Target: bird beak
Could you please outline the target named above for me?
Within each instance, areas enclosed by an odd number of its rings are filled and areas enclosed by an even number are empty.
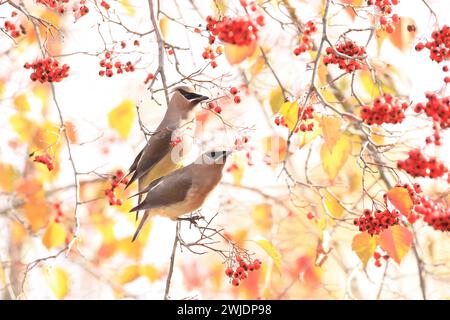
[[[182,90],[178,91],[188,100],[191,102],[196,103],[198,103],[202,101],[209,100],[209,97],[199,94],[193,92],[181,91]]]

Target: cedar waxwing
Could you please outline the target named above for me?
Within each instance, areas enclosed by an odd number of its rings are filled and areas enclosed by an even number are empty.
[[[190,151],[193,141],[188,135],[192,136],[194,132],[195,122],[195,113],[194,108],[201,102],[210,98],[193,92],[193,89],[185,86],[179,86],[174,89],[165,115],[162,121],[143,149],[139,153],[130,167],[127,175],[133,174],[126,187],[138,179],[138,189],[140,193],[143,190],[153,181],[181,167],[181,161]],[[172,151],[175,147],[182,152],[175,157],[172,155]],[[172,139],[180,138],[181,142],[175,146],[172,145]],[[140,195],[139,202],[142,199]],[[138,212],[135,217],[138,218]]]
[[[146,211],[133,237],[134,242],[149,215],[160,215],[168,217],[174,220],[184,214],[192,212],[200,208],[203,204],[206,198],[221,180],[223,167],[230,152],[224,151],[211,151],[203,154],[194,162],[165,176],[155,180],[144,190],[137,194],[147,193],[145,199],[137,206],[129,211],[147,210]]]

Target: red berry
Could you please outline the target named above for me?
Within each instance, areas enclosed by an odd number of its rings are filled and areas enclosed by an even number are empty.
[[[240,96],[236,95],[234,98],[234,102],[237,104],[238,104],[242,101],[241,100]]]
[[[232,95],[236,95],[238,93],[238,89],[236,87],[232,87],[230,88],[230,92]]]

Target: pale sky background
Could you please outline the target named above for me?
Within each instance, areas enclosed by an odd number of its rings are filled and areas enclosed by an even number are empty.
[[[87,172],[95,169],[101,173],[106,173],[117,167],[127,168],[144,142],[137,120],[128,140],[111,145],[109,155],[103,156],[101,149],[115,133],[108,127],[108,112],[125,99],[131,99],[139,103],[144,122],[150,130],[155,128],[166,109],[153,103],[143,82],[147,72],[154,72],[157,64],[157,47],[153,38],[146,37],[140,40],[143,60],[139,64],[143,69],[124,75],[115,75],[112,79],[98,77],[99,58],[90,55],[78,54],[62,58],[62,62],[71,65],[70,76],[56,85],[57,94],[65,119],[76,124],[80,142],[100,138],[94,142],[72,147],[78,171]],[[412,47],[410,54],[403,54],[385,40],[380,58],[395,65],[405,82],[399,85],[399,91],[414,101],[425,101],[424,92],[436,90],[442,87],[444,74],[441,70],[442,66],[430,61],[425,50],[417,54]],[[293,62],[291,51],[293,46],[285,41],[288,37],[280,33],[278,25],[271,23],[262,30],[261,39],[278,54],[271,56],[271,61],[279,76],[288,83],[298,83],[296,94],[301,93],[307,86],[310,73],[305,73],[305,59],[297,59]],[[101,50],[102,42],[97,30],[98,15],[93,12],[74,23],[72,18],[66,19],[63,43],[63,55],[80,51],[92,53]],[[224,117],[235,125],[249,127],[250,146],[259,147],[259,140],[271,132],[254,96],[242,94],[242,104],[224,106]],[[162,268],[167,268],[173,239],[174,222],[163,218],[154,218],[154,223],[143,259],[143,263],[150,263]],[[28,48],[22,54],[0,61],[0,78],[10,77],[13,84],[7,87],[5,98],[27,86],[29,71],[20,67],[24,62],[32,60],[39,53]],[[19,163],[24,162],[26,150],[20,147],[15,154],[8,148],[8,141],[16,136],[9,126],[9,117],[15,113],[14,108],[8,99],[0,100],[1,115],[0,120],[0,162]],[[413,17],[416,22],[418,39],[428,37],[434,23],[421,0],[402,0],[395,10],[401,17]],[[242,184],[247,186],[264,187],[283,186],[284,180],[277,180],[277,172],[262,164],[262,152],[257,150],[254,154],[256,166],[246,168]],[[108,286],[99,284],[92,287],[92,278],[87,275],[83,278],[74,277],[70,298],[94,299],[114,297]],[[189,32],[189,42],[193,48],[193,52],[180,52],[180,56],[184,56],[181,67],[187,75],[205,64],[201,54],[206,41]],[[220,210],[221,202],[228,197],[233,198],[244,207],[249,200],[249,193],[240,193],[219,187],[204,206],[203,213],[209,216]],[[142,278],[128,286],[128,290],[144,298],[160,299],[165,285],[165,278],[149,286],[146,279]],[[142,31],[150,30],[147,1],[131,1],[138,14],[134,17],[124,17],[123,21],[130,29]],[[28,278],[28,298],[49,298],[53,296],[37,268]],[[225,129],[217,119],[214,124],[218,129],[210,138],[210,145],[231,148],[238,133],[234,130]],[[224,57],[219,57],[217,69],[207,69],[211,78],[226,73],[232,74],[222,85],[239,85],[238,68],[229,66]],[[193,297],[202,298],[202,293],[198,291],[191,292],[184,289],[181,268],[175,268],[171,296],[175,298]],[[383,269],[371,268],[375,284],[368,282],[360,270],[354,276],[361,280],[362,290],[368,297],[373,297],[378,288],[377,284]],[[449,23],[450,2],[445,0],[427,0],[439,17],[439,25]],[[22,260],[27,261],[49,254],[38,239],[30,242]],[[188,45],[185,32],[174,23],[170,23],[167,41],[180,46]],[[72,183],[72,173],[64,151],[61,155],[62,167],[60,176],[54,186]],[[415,262],[411,253],[399,268],[400,273],[416,273]],[[194,25],[200,23],[197,16],[184,7],[188,1],[179,1],[187,24]],[[314,5],[322,1],[310,1],[301,5],[300,17],[313,16],[316,11]],[[52,263],[62,266],[72,274],[81,273],[79,267],[61,258]],[[116,231],[118,237],[129,235],[135,229],[124,217],[124,222]],[[171,5],[172,1],[161,1],[164,11],[178,19],[180,14]],[[120,27],[112,26],[111,32],[118,41],[130,38]],[[449,165],[450,144],[444,133],[444,143],[440,153]],[[166,61],[168,82],[172,83],[179,78],[170,63]],[[268,74],[267,84],[261,86],[260,94],[264,96],[275,84]],[[264,263],[270,263],[269,257],[250,242],[248,247],[262,257]],[[185,261],[198,259],[193,254],[178,251],[178,259]],[[205,2],[197,1],[204,16],[213,12]],[[88,213],[81,207],[81,235],[83,238],[83,225]],[[405,282],[397,281],[393,285],[415,288],[405,277]],[[39,115],[40,101],[32,101],[32,111]],[[9,46],[4,37],[0,37],[0,53]],[[356,255],[349,253],[349,263],[355,265],[359,263]],[[102,27],[102,32],[107,42],[111,41],[106,27]],[[109,272],[115,273],[115,260],[111,258]],[[230,219],[236,219],[245,214],[245,210],[237,210],[237,215]],[[65,202],[73,201],[73,193],[67,192]],[[217,222],[226,225],[228,217],[221,217]],[[56,122],[57,115],[54,107],[50,118]],[[84,239],[94,244],[99,242],[100,238]],[[224,181],[232,182],[231,174],[225,174]],[[210,253],[207,259],[220,259],[216,254]],[[341,21],[333,19],[333,24],[348,23],[347,19]],[[128,58],[133,61],[139,56],[132,53]],[[368,54],[375,52],[374,40]],[[228,298],[230,293],[224,292],[219,298]],[[5,249],[0,243],[0,259]],[[5,229],[1,227],[5,220],[0,220],[0,230]],[[1,6],[0,17],[5,15]],[[235,212],[225,212],[229,216]],[[134,49],[130,42],[128,48]],[[87,257],[93,253],[87,252]]]

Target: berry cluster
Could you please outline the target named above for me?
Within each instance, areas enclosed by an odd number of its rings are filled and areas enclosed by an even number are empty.
[[[207,108],[219,114],[222,112],[222,108],[214,101],[212,101],[207,104]]]
[[[44,154],[36,156],[35,157],[33,161],[36,162],[46,165],[48,170],[51,171],[54,169],[54,165],[53,161],[54,159],[47,153]]]
[[[85,5],[86,1],[87,0],[80,0],[80,5],[79,7],[75,5],[76,6],[73,6],[72,10],[74,14],[74,16],[76,20],[84,16],[85,15],[89,12],[89,8]]]
[[[105,195],[108,196],[110,205],[113,206],[115,205],[120,206],[122,205],[122,200],[116,198],[115,190],[119,185],[121,183],[125,185],[130,181],[126,178],[124,178],[124,172],[121,170],[116,170],[114,177],[113,175],[113,180],[111,184],[111,188],[107,188],[105,191]]]
[[[426,197],[421,197],[421,204],[415,207],[415,211],[420,214],[424,215],[424,221],[431,226],[436,230],[445,231],[450,231],[450,209],[444,203],[439,201],[435,201]]]
[[[241,99],[239,95],[237,95],[239,91],[236,87],[232,87],[230,88],[230,92],[234,97],[233,99],[234,103],[239,104],[241,101]]]
[[[202,54],[202,56],[205,60],[209,60],[208,59],[211,61],[211,66],[215,69],[218,65],[215,59],[223,53],[223,47],[221,46],[217,46],[214,51],[214,49],[210,46],[206,46]],[[211,37],[210,40],[210,44],[212,44],[211,41]]]
[[[240,2],[241,6],[245,8],[250,7],[250,10],[254,12],[258,10],[257,5],[256,6],[255,1],[250,1],[248,4],[246,0],[240,0]]]
[[[245,144],[247,144],[249,140],[250,139],[246,136],[241,137],[243,138],[236,138],[234,144],[234,149],[237,150],[243,150],[245,148]]]
[[[350,40],[346,40],[336,47],[337,55],[330,46],[326,50],[326,56],[323,60],[325,65],[332,64],[338,65],[340,69],[344,70],[348,73],[358,70],[362,68],[362,57],[366,54],[364,46],[359,46]]]
[[[354,224],[359,227],[359,231],[363,232],[366,231],[371,235],[376,235],[380,234],[383,230],[387,229],[391,226],[399,224],[399,220],[400,212],[395,209],[391,211],[387,209],[383,210],[378,209],[373,212],[369,209],[365,209],[361,217],[354,219]]]
[[[392,6],[397,5],[399,1],[397,0],[369,0],[367,5],[375,5],[379,10],[381,14],[380,19],[380,23],[382,27],[386,32],[391,33],[395,30],[394,24],[395,24],[399,21],[399,17],[396,13],[391,16],[392,12]]]
[[[367,3],[369,5],[374,5],[378,7],[382,13],[389,14],[393,13],[392,12],[392,6],[397,5],[399,2],[399,0],[368,0]]]
[[[54,220],[56,223],[60,223],[63,216],[63,214],[60,203],[55,203],[53,206],[56,211],[56,218],[55,216]]]
[[[440,162],[434,157],[427,157],[422,154],[422,149],[415,149],[408,152],[408,158],[404,160],[400,160],[396,163],[398,168],[404,170],[409,174],[414,177],[424,177],[437,178],[441,177],[448,172],[448,168],[441,162]]]
[[[106,52],[105,55],[104,59],[102,59],[99,63],[100,67],[104,68],[104,70],[100,70],[99,73],[100,76],[112,77],[114,74],[113,68],[116,68],[115,72],[118,74],[123,74],[124,70],[126,72],[134,72],[135,70],[135,66],[131,63],[133,62],[129,61],[124,64],[121,61],[117,60],[115,61],[113,60],[111,52]]]
[[[61,14],[65,12],[65,5],[70,1],[68,0],[36,0],[36,3],[44,5],[52,9],[56,9],[58,13],[62,13]]]
[[[301,39],[301,42],[298,47],[294,49],[293,53],[297,56],[313,48],[313,44],[311,38],[312,33],[316,32],[317,28],[314,22],[310,21],[306,22],[306,26]]]
[[[363,121],[369,125],[376,124],[380,125],[384,123],[397,124],[402,122],[405,117],[404,112],[408,107],[408,103],[403,102],[389,94],[385,94],[381,97],[376,98],[371,106],[364,106],[361,110],[361,117]]]
[[[432,38],[431,40],[424,43],[420,41],[415,47],[416,51],[420,51],[425,48],[430,51],[430,59],[439,63],[450,58],[450,26],[445,25],[439,30],[433,32],[431,36]]]
[[[252,272],[260,269],[261,265],[261,261],[258,259],[256,259],[247,263],[239,256],[236,259],[236,266],[234,269],[232,266],[228,267],[225,271],[226,276],[230,278],[232,286],[239,286],[240,282],[248,277],[248,272]]]
[[[417,114],[423,112],[435,122],[438,123],[441,129],[445,129],[450,127],[450,97],[448,96],[443,98],[439,98],[436,94],[428,93],[427,92],[426,97],[428,100],[427,104],[419,103],[415,106],[414,110]]]
[[[33,69],[33,71],[30,75],[30,79],[33,81],[38,81],[42,83],[49,82],[60,82],[64,78],[68,77],[68,72],[70,67],[66,64],[61,66],[59,62],[55,59],[49,57],[45,58],[39,59],[32,63],[26,63],[23,68],[29,69]]]
[[[5,31],[13,38],[17,38],[22,35],[26,33],[26,31],[23,25],[21,24],[18,25],[18,26],[14,23],[8,20],[7,19],[4,23]],[[11,14],[11,17],[13,17],[17,16],[17,12],[15,11],[14,10]]]
[[[207,29],[210,33],[210,43],[214,43],[216,36],[223,42],[241,46],[245,46],[249,45],[254,41],[258,39],[258,25],[260,26],[264,25],[264,20],[263,16],[259,16],[255,22],[249,17],[235,17],[233,18],[225,16],[221,20],[217,20],[209,15],[206,19],[207,21]]]
[[[386,261],[389,259],[389,255],[385,254],[386,255],[382,255],[381,253],[375,251],[373,255],[373,257],[375,260],[374,265],[377,267],[381,267],[382,265],[382,259]]]
[[[313,111],[314,113],[314,109],[311,105],[306,107],[299,107],[298,114],[299,121],[300,125],[297,126],[294,130],[294,132],[297,132],[302,131],[300,132],[312,131],[314,127],[314,123],[312,122],[306,123],[307,120],[311,120],[314,116]],[[275,118],[275,123],[278,127],[279,125],[283,126],[288,127],[288,125],[285,120],[284,116],[280,115]]]

